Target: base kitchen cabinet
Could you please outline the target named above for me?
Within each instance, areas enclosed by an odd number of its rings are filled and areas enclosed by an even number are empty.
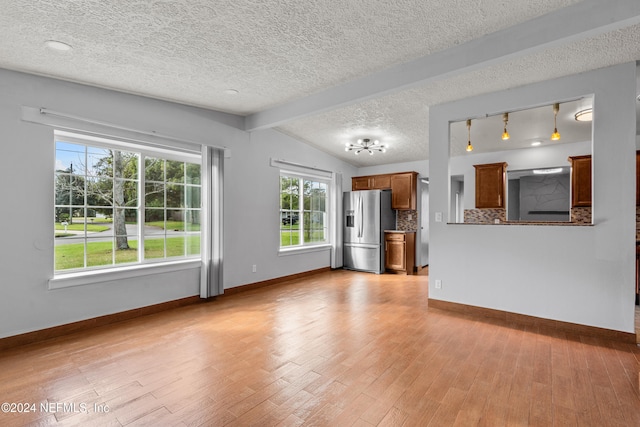
[[[413,274],[415,269],[415,232],[409,232],[385,231],[385,268],[387,272],[398,274]]]

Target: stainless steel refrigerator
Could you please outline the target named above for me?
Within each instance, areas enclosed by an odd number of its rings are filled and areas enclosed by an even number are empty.
[[[381,274],[384,271],[384,230],[395,230],[395,213],[391,208],[391,192],[387,190],[365,190],[361,191],[345,192],[343,197],[344,221],[344,253],[344,268]]]

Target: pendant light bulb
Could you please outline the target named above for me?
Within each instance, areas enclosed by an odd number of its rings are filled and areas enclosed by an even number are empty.
[[[504,127],[502,136],[502,140],[506,140],[505,141],[510,139],[510,136],[507,130],[508,114],[509,113],[504,113],[503,115]]]
[[[561,139],[560,133],[558,132],[557,127],[557,115],[559,111],[559,103],[555,103],[553,106],[554,116],[554,131],[552,134],[550,139],[553,141],[557,141]]]
[[[473,151],[473,147],[470,140],[470,135],[471,121],[469,118],[466,122],[466,123],[468,130],[468,144],[466,148],[466,151],[469,152]]]

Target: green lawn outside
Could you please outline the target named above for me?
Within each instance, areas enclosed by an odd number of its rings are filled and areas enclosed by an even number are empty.
[[[84,244],[71,244],[59,245],[55,247],[55,270],[57,271],[84,267]],[[88,242],[87,247],[87,267],[112,265],[113,243],[109,242]],[[164,239],[146,239],[145,244],[145,259],[155,259],[164,258]],[[115,263],[120,264],[137,262],[137,240],[129,240],[130,249],[124,250],[116,250],[115,255]],[[185,237],[171,237],[166,239],[167,249],[167,258],[185,256]],[[187,242],[186,255],[195,255],[200,253],[200,236],[187,236]]]
[[[289,246],[298,245],[300,242],[300,232],[297,226],[293,226],[293,228],[285,227],[284,225],[281,229],[280,236],[281,241],[280,244],[282,246]],[[323,230],[305,230],[304,233],[305,242],[309,243],[314,242],[323,242],[325,237]]]
[[[87,231],[92,232],[101,232],[109,229],[108,226],[92,224],[86,224]],[[73,223],[66,226],[67,231],[85,231],[85,223]],[[65,226],[59,223],[55,223],[55,230],[59,230],[63,231],[65,230]]]
[[[166,221],[166,229],[170,230],[179,231],[185,231],[185,223],[181,221]],[[155,226],[164,229],[165,225],[164,221],[153,221],[147,222],[144,224],[150,226]],[[200,224],[188,223],[186,231],[200,231]]]

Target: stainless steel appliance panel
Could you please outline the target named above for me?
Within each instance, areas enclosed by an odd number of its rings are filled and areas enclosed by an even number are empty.
[[[343,251],[344,268],[377,273],[382,273],[384,269],[383,229],[395,229],[395,214],[391,208],[391,196],[389,191],[374,190],[362,191],[345,192],[343,198],[344,220],[343,240],[344,244]]]
[[[359,212],[360,216],[359,220],[359,239],[358,243],[367,244],[382,244],[382,232],[380,222],[380,201],[381,191],[369,191],[358,191],[360,199],[360,207]]]
[[[356,192],[345,192],[343,196],[344,223],[343,228],[343,243],[358,243],[359,227],[359,220],[360,214],[358,210],[359,204],[359,198]]]
[[[382,254],[381,245],[370,245],[344,244],[344,268],[349,269],[374,273],[381,273],[383,264],[381,256]]]

